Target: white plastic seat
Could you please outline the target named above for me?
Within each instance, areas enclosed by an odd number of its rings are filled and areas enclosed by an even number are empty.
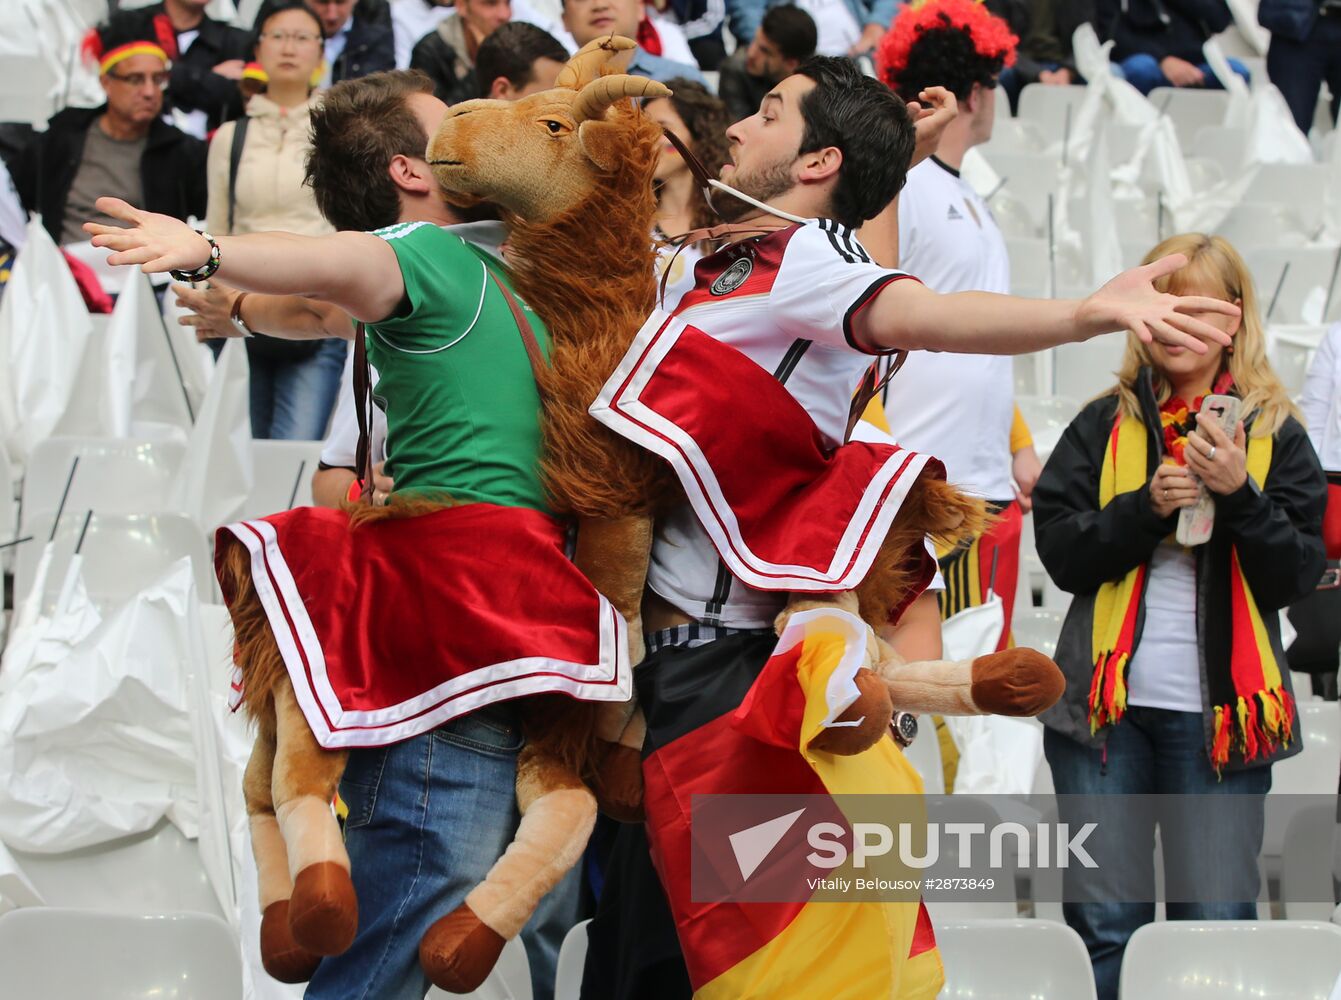
[[[1296,399],[1302,391],[1310,364],[1328,326],[1301,324],[1272,324],[1267,331],[1267,353],[1272,366],[1289,394]]]
[[[240,518],[253,518],[280,512],[294,507],[312,505],[311,476],[317,470],[323,443],[319,441],[260,440],[252,441],[253,465],[253,484]]]
[[[1050,657],[1055,655],[1059,635],[1065,616],[1062,611],[1049,608],[1022,607],[1017,603],[1013,613],[1012,628],[1013,638],[1017,646],[1035,649]]]
[[[903,750],[906,759],[921,776],[926,794],[943,794],[945,790],[943,763],[937,731],[931,716],[921,714],[918,718],[918,734],[909,747]]]
[[[1223,125],[1229,105],[1229,95],[1226,91],[1189,88],[1162,87],[1151,90],[1148,98],[1155,107],[1172,120],[1181,146],[1186,154],[1200,128]]]
[[[1316,318],[1305,317],[1304,308],[1309,297],[1320,300],[1331,283],[1337,259],[1337,249],[1325,247],[1272,247],[1254,246],[1240,249],[1257,285],[1259,302],[1264,318],[1270,323],[1318,322]],[[1334,290],[1330,312],[1335,317],[1341,296]]]
[[[139,592],[185,555],[192,560],[197,587],[203,601],[212,595],[215,587],[208,547],[202,529],[191,519],[179,514],[107,515],[95,512],[89,523],[81,554],[86,592],[97,607],[111,608]],[[44,590],[42,609],[49,612],[54,607],[85,520],[86,510],[72,510],[67,506],[56,535],[51,565]],[[32,586],[40,556],[51,529],[52,515],[35,518],[28,528],[34,539],[18,547],[14,588],[16,606],[26,598]]]
[[[1301,753],[1272,765],[1272,781],[1265,818],[1262,854],[1273,872],[1286,847],[1287,831],[1292,821],[1305,808],[1303,796],[1329,796],[1335,794],[1337,786],[1337,763],[1341,756],[1341,706],[1337,702],[1317,701],[1297,701],[1297,726],[1301,730],[1304,749]]]
[[[1090,1000],[1097,997],[1089,957],[1079,935],[1065,924],[1048,920],[1020,919],[966,919],[937,924],[934,930],[945,968],[946,983],[939,996],[944,1000]]]
[[[168,492],[185,453],[185,445],[176,441],[144,441],[103,438],[53,437],[39,443],[30,456],[24,479],[21,515],[25,526],[40,515],[51,515],[58,509],[68,481],[71,489],[66,502],[66,511],[96,510],[101,514],[130,514],[168,511]],[[77,456],[78,464],[72,482],[69,474]]]
[[[238,944],[227,924],[217,916],[198,914],[139,916],[80,910],[38,907],[18,909],[0,917],[0,967],[5,995],[17,998],[97,998],[101,1000],[140,1000],[152,997],[188,997],[192,1000],[235,1000],[242,995],[242,976]]]
[[[1141,926],[1129,940],[1122,962],[1120,1000],[1222,1000],[1226,997],[1251,997],[1255,1000],[1326,1000],[1341,971],[1341,927],[1329,923],[1285,920],[1279,921],[1157,922]]]
[[[1034,396],[1017,396],[1015,401],[1030,429],[1035,449],[1041,460],[1046,461],[1064,430],[1081,410],[1080,401],[1068,396],[1058,395],[1038,395]]]
[[[1229,210],[1225,217],[1215,229],[1215,233],[1240,248],[1271,246],[1301,246],[1309,240],[1307,227],[1295,209],[1288,205],[1253,202],[1241,202]]]
[[[588,925],[592,922],[588,919],[580,922],[569,930],[561,945],[557,962],[554,994],[556,1000],[577,999],[580,993],[589,939]]]
[[[1086,92],[1085,86],[1052,86],[1041,84],[1029,84],[1023,88],[1020,95],[1017,118],[1031,122],[1051,141],[1060,141],[1067,130],[1068,113],[1072,128]]]
[[[1237,174],[1244,165],[1248,141],[1246,128],[1227,126],[1216,124],[1197,129],[1191,142],[1183,144],[1183,151],[1186,156],[1209,159],[1220,163],[1229,175]]]
[[[988,146],[983,148],[984,157],[1001,180],[1005,190],[1024,203],[1033,221],[1040,227],[1046,226],[1049,208],[1049,196],[1055,196],[1060,189],[1059,162],[1054,156],[1037,153],[1014,153],[992,149]]]
[[[1125,337],[1107,336],[1083,342],[1062,344],[1053,349],[1055,378],[1054,391],[1077,400],[1088,400],[1112,388],[1116,383],[1116,372],[1121,364],[1125,349]]]
[[[1280,898],[1286,918],[1293,920],[1329,920],[1336,905],[1332,877],[1336,846],[1337,822],[1334,802],[1325,801],[1299,810],[1291,818],[1285,834],[1280,879]]]
[[[1317,213],[1329,197],[1327,189],[1335,184],[1332,167],[1316,164],[1267,163],[1257,167],[1253,178],[1243,195],[1242,201],[1296,205],[1305,218]]]

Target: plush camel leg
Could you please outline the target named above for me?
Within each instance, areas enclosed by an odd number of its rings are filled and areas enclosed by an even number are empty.
[[[263,966],[270,976],[284,983],[301,983],[311,978],[321,957],[304,949],[294,941],[289,925],[289,906],[293,885],[289,872],[286,848],[276,819],[272,794],[272,781],[276,744],[275,723],[272,716],[260,719],[257,738],[244,773],[244,797],[249,818],[252,847],[258,874],[258,893],[262,919],[260,930],[260,947]]]
[[[313,736],[287,678],[274,686],[277,740],[272,788],[277,823],[287,849],[289,872],[294,883],[289,905],[289,923],[295,941],[306,950],[321,955],[338,955],[350,947],[357,929],[357,902],[349,873],[350,863],[331,804],[346,763],[347,752],[323,750]]]
[[[1014,648],[981,656],[971,661],[926,661],[906,664],[891,649],[876,669],[886,684],[893,703],[904,711],[955,716],[991,714],[1020,717],[1035,716],[1055,704],[1065,689],[1065,680],[1054,662],[1036,650],[1025,648]]]
[[[641,767],[641,753],[646,734],[646,721],[642,710],[636,706],[636,702],[629,702],[633,709],[621,729],[598,728],[598,736],[602,741],[594,788],[599,809],[604,814],[620,822],[641,822],[645,817],[643,809],[643,783]]]
[[[893,706],[885,686],[867,665],[878,662],[880,653],[875,634],[868,628],[865,664],[853,676],[860,696],[833,721],[840,723],[856,722],[856,725],[838,725],[827,727],[809,742],[809,748],[834,755],[853,756],[871,748],[888,732],[893,713]],[[854,615],[858,615],[858,598],[854,590],[829,594],[794,594],[775,622],[776,631],[781,634],[794,613],[817,608],[834,608]]]
[[[485,878],[456,909],[433,924],[420,941],[420,962],[431,981],[440,988],[457,994],[477,990],[495,964],[507,940],[517,935],[534,911],[542,896],[549,892],[580,858],[593,828],[596,811],[594,797],[573,772],[533,744],[523,750],[518,762],[517,799],[523,817],[513,841]]]
[[[635,515],[613,519],[584,518],[579,521],[574,561],[601,594],[606,597],[627,622],[630,662],[635,665],[645,656],[641,619],[641,607],[651,549],[653,525],[650,517]]]

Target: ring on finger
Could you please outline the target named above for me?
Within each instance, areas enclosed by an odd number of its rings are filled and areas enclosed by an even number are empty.
[[[1212,445],[1209,451],[1206,456],[1208,461],[1213,461],[1215,457],[1216,451],[1217,449],[1215,445]]]

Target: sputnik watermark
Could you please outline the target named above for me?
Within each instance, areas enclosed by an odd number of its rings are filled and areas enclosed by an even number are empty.
[[[988,851],[987,867],[1000,871],[1006,864],[1005,842],[1008,837],[1014,842],[1014,851],[1010,856],[1011,863],[1031,867],[1069,868],[1072,859],[1087,868],[1097,868],[1098,864],[1085,849],[1084,842],[1098,827],[1094,822],[1086,822],[1073,835],[1067,823],[1038,824],[1031,830],[1020,823],[1004,822],[989,827],[983,823],[947,823],[942,826],[933,822],[922,826],[906,823],[897,824],[898,861],[913,869],[927,869],[939,864],[942,839],[954,838],[957,843],[956,862],[960,869],[973,869],[982,862],[974,857],[985,842]],[[807,862],[815,867],[829,869],[838,868],[850,861],[855,869],[865,868],[870,859],[887,856],[894,847],[895,835],[890,826],[879,823],[853,823],[849,829],[837,823],[821,822],[809,827],[807,842],[814,850],[806,856]],[[914,845],[919,837],[923,841],[920,849]]]

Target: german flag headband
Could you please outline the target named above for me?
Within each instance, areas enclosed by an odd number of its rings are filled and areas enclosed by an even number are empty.
[[[166,67],[170,62],[167,53],[157,44],[147,41],[136,41],[116,47],[102,55],[99,62],[99,75],[105,75],[118,64],[131,57],[139,55],[150,55],[162,60]]]

